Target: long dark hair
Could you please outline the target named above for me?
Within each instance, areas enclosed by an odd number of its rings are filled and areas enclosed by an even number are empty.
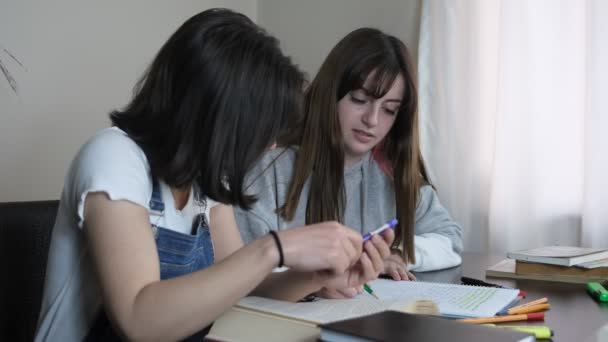
[[[152,175],[165,181],[168,185],[178,188],[196,185],[197,196],[207,196],[214,200],[248,208],[256,198],[243,194],[243,180],[248,169],[285,128],[290,115],[301,112],[303,75],[280,50],[278,42],[244,15],[225,9],[211,9],[198,14],[186,21],[166,42],[134,89],[134,97],[124,110],[112,112],[110,116],[113,124],[126,132],[143,150],[150,164]]]
[[[310,188],[306,211],[306,224],[330,220],[342,221],[345,206],[344,171],[344,147],[336,103],[351,91],[363,88],[368,76],[372,75],[370,91],[372,96],[380,99],[388,92],[397,76],[402,75],[405,84],[403,98],[393,126],[383,141],[373,152],[373,156],[380,164],[389,166],[389,176],[394,180],[396,215],[399,222],[393,247],[403,246],[403,256],[406,261],[416,262],[413,243],[415,214],[420,188],[428,179],[419,145],[417,94],[414,69],[406,46],[397,38],[372,28],[362,28],[352,32],[342,39],[332,50],[322,65],[318,73],[305,92],[305,113],[301,127],[281,142],[285,145],[299,145],[293,178],[289,187],[286,202],[279,210],[280,215],[287,220],[293,219],[304,183],[310,178]]]

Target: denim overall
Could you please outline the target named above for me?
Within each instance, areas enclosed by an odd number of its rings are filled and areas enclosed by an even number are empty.
[[[188,274],[204,268],[214,263],[214,252],[207,219],[204,213],[199,213],[193,221],[192,234],[185,234],[162,227],[152,223],[160,264],[160,275],[162,280]],[[94,323],[85,341],[104,341],[121,340],[112,329],[103,309]],[[159,182],[154,179],[152,195],[149,205],[153,222],[155,217],[159,218],[164,215],[165,207],[162,197]],[[200,340],[209,332],[210,326],[185,340]]]

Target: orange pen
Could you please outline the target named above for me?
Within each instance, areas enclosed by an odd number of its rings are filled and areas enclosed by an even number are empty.
[[[530,302],[518,305],[511,308],[512,309],[516,309],[535,305],[547,303],[548,301],[547,297],[543,297],[543,298],[538,299]]]
[[[530,313],[547,310],[550,308],[550,304],[546,303],[544,304],[532,305],[519,307],[517,308],[512,308],[508,310],[508,315],[519,314]]]
[[[544,315],[543,311],[538,313],[521,314],[500,316],[489,317],[475,318],[459,319],[455,321],[466,323],[476,324],[495,323],[503,322],[520,321],[544,321]]]

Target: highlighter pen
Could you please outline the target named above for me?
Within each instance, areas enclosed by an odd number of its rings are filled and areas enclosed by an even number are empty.
[[[368,284],[364,284],[363,287],[364,290],[369,294],[375,298],[379,300],[380,298],[374,293],[372,289]]]
[[[494,323],[516,321],[544,321],[544,312],[538,312],[536,313],[523,314],[511,315],[499,316],[487,317],[475,318],[457,319],[456,321],[467,323],[477,324]]]
[[[592,297],[596,299],[601,302],[608,302],[608,290],[607,290],[598,282],[589,282],[586,286],[587,291],[592,295]]]
[[[382,226],[371,232],[367,233],[363,236],[363,242],[370,240],[373,236],[381,233],[385,230],[390,229],[394,229],[399,221],[396,219],[392,219]]]
[[[484,326],[509,329],[523,332],[528,333],[535,335],[535,339],[551,339],[554,334],[550,328],[546,326],[526,326],[502,325],[488,324],[484,324]]]

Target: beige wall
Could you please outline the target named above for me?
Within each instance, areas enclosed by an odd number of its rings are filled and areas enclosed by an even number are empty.
[[[417,54],[420,4],[420,0],[301,0],[258,0],[258,23],[279,38],[284,49],[312,78],[325,57],[331,49],[341,38],[354,29],[366,26],[375,27],[388,32],[402,39],[410,49],[414,58]]]
[[[380,0],[372,1],[350,0],[186,0],[175,1],[155,0],[113,0],[86,2],[75,0],[38,1],[34,0],[0,0],[0,58],[18,82],[19,92],[16,96],[0,73],[0,201],[37,200],[59,198],[65,172],[78,147],[98,129],[108,126],[108,111],[127,104],[134,83],[165,40],[185,19],[206,8],[219,6],[233,8],[247,14],[279,38],[285,51],[312,77],[326,54],[340,38],[353,29],[364,26],[374,26],[401,37],[415,53],[417,45],[420,0]],[[24,66],[18,66],[2,48],[11,52]]]
[[[187,18],[204,9],[217,6],[234,8],[256,19],[257,0],[183,0],[177,1],[155,0],[116,0],[94,1],[62,0],[43,1],[27,0],[0,0],[0,58],[18,82],[19,94],[15,95],[0,73],[0,201],[34,200],[59,198],[65,172],[71,159],[80,145],[94,132],[109,124],[107,113],[112,109],[125,105],[130,96],[132,87],[148,63],[169,35]],[[3,48],[8,49],[23,65],[23,69],[7,55]]]

